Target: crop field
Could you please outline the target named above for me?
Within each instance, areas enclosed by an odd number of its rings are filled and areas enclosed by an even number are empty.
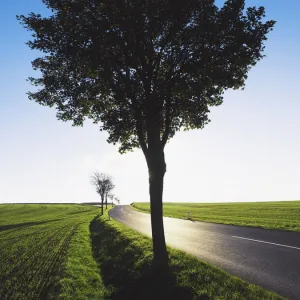
[[[216,223],[230,224],[244,226],[260,227],[268,229],[276,229],[294,231],[300,232],[300,201],[282,201],[278,202],[224,203],[169,203],[167,202],[163,204],[164,216],[186,219],[188,216],[188,212],[190,212],[190,218],[193,220]],[[133,207],[144,212],[150,212],[150,207],[149,203],[137,202],[132,204]]]
[[[62,205],[50,204],[52,205],[30,204],[6,204],[0,205],[0,299],[16,299],[20,300],[39,299],[57,299],[57,296],[60,292],[60,282],[67,257],[69,245],[72,238],[82,224],[88,224],[98,213],[97,207],[78,205]]]

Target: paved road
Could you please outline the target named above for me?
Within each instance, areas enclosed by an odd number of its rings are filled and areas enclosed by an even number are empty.
[[[171,246],[185,251],[194,255],[200,259],[204,260],[248,281],[259,285],[276,292],[290,299],[300,300],[300,233],[260,229],[256,228],[198,222],[168,218],[164,218],[165,232],[167,244]],[[151,236],[150,215],[133,210],[130,206],[122,206],[120,205],[111,210],[111,217],[120,222],[140,232]]]

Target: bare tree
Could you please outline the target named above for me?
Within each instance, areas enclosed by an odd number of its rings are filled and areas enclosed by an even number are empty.
[[[112,191],[114,188],[115,187],[112,181],[113,180],[109,180],[107,183],[106,188],[106,193],[105,198],[106,210],[107,208],[107,198],[109,197],[110,191]]]
[[[110,194],[109,192],[108,197],[111,201],[111,204],[113,208],[114,202],[113,202],[115,199],[115,195],[111,193]]]
[[[120,199],[117,197],[115,197],[114,199],[119,205],[120,203]]]
[[[91,177],[91,182],[96,188],[96,192],[100,195],[101,199],[101,213],[103,216],[103,209],[104,201],[106,201],[106,209],[107,207],[107,197],[110,191],[113,190],[114,186],[113,182],[112,181],[112,177],[108,175],[103,173],[95,172]]]

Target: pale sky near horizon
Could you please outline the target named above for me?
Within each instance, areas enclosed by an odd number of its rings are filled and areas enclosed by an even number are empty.
[[[299,72],[300,68],[300,18],[300,0],[285,1],[277,0],[248,0],[247,5],[262,5],[266,7],[267,18],[277,20],[274,31],[269,34],[265,52],[266,56],[250,73],[244,91],[227,91],[223,105],[212,109],[210,115],[211,123],[202,130],[178,133],[166,147],[167,172],[165,178],[164,201],[197,202],[261,201],[282,200],[300,200],[300,120],[299,116],[300,108]],[[148,175],[145,160],[140,150],[128,154],[120,155],[115,147],[106,142],[107,134],[99,131],[99,127],[89,121],[82,127],[72,127],[70,123],[64,123],[56,119],[54,109],[43,107],[27,99],[26,92],[32,89],[25,79],[34,74],[30,63],[38,54],[30,50],[24,43],[31,37],[16,20],[15,15],[32,12],[47,13],[41,0],[10,0],[3,5],[0,14],[0,155],[0,203],[7,202],[81,202],[98,201],[99,198],[90,182],[90,176],[95,171],[106,172],[113,176],[116,186],[115,194],[125,203],[136,201],[149,201],[148,186]]]

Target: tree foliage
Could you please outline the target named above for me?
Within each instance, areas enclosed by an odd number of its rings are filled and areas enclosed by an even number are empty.
[[[74,125],[82,125],[86,117],[91,119],[109,133],[108,142],[120,144],[120,153],[141,146],[146,155],[151,137],[155,133],[148,131],[152,121],[157,125],[156,131],[162,147],[181,128],[186,129],[202,128],[208,121],[209,107],[222,104],[224,90],[243,88],[249,69],[261,59],[267,34],[274,26],[275,21],[264,21],[265,11],[264,7],[250,7],[246,9],[244,0],[227,0],[222,7],[217,7],[212,0],[189,0],[181,1],[159,0],[42,0],[53,13],[48,17],[43,17],[39,14],[32,13],[27,16],[18,16],[22,24],[33,33],[33,39],[27,43],[33,49],[41,51],[45,54],[32,62],[34,69],[41,71],[41,78],[30,78],[31,83],[39,89],[29,93],[29,98],[43,105],[54,106],[57,110],[57,117],[63,121],[72,120]]]

